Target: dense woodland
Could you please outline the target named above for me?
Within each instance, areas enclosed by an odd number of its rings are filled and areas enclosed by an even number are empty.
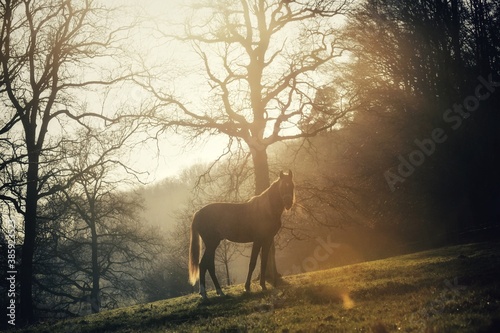
[[[189,100],[175,95],[178,82],[168,68],[150,67],[144,57],[123,51],[128,39],[149,23],[138,18],[113,20],[125,13],[96,1],[11,1],[1,1],[0,93],[3,110],[0,123],[1,274],[11,270],[8,254],[15,248],[16,290],[16,325],[54,317],[76,316],[136,303],[177,296],[195,291],[187,282],[187,253],[191,215],[203,205],[215,201],[243,201],[265,189],[281,170],[294,170],[297,201],[292,211],[283,216],[283,227],[275,240],[275,266],[280,274],[292,274],[449,244],[498,239],[500,216],[500,113],[500,3],[492,0],[446,0],[278,1],[250,0],[230,5],[221,0],[193,6],[193,20],[182,29],[160,22],[153,27],[159,44],[166,40],[188,43],[200,61],[199,81],[207,82],[205,110],[193,110]],[[129,165],[126,158],[134,148],[157,145],[158,136],[183,135],[188,146],[217,134],[228,136],[228,145],[216,162],[191,166],[180,175],[146,185],[141,174]],[[246,246],[223,243],[218,250],[217,265],[220,280],[228,284],[237,283],[248,262]],[[109,103],[130,87],[146,92],[132,103]],[[3,312],[11,300],[4,297],[11,287],[2,274],[0,290]]]

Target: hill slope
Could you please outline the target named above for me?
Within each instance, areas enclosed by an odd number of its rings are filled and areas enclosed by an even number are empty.
[[[162,332],[168,331],[183,332],[401,332],[500,332],[500,243],[482,243],[440,249],[332,269],[293,276],[285,278],[286,285],[264,292],[242,293],[243,286],[235,286],[225,289],[229,297],[219,298],[212,292],[209,301],[203,303],[198,295],[194,295],[109,311],[81,318],[66,320],[51,324],[42,324],[22,331],[35,333],[48,332]]]

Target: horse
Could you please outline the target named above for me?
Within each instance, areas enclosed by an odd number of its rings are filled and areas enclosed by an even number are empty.
[[[233,242],[242,243],[253,243],[248,273],[245,285],[245,291],[250,293],[250,283],[259,252],[262,248],[261,260],[260,287],[265,290],[266,265],[269,253],[274,237],[281,227],[281,216],[284,210],[290,210],[295,201],[293,175],[290,169],[287,175],[280,170],[279,178],[272,183],[265,191],[243,203],[229,203],[225,202],[208,204],[194,214],[191,227],[189,254],[189,282],[194,286],[199,278],[200,284],[200,294],[203,299],[207,298],[205,283],[205,276],[208,271],[219,296],[224,296],[215,273],[215,251],[222,240],[226,239]],[[199,260],[201,253],[200,238],[205,243],[205,251],[201,260]]]

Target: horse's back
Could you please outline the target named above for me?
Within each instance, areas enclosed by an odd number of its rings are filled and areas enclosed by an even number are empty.
[[[247,203],[213,203],[205,206],[195,213],[193,221],[193,227],[196,227],[203,239],[208,237],[221,239],[227,239],[231,241],[244,243],[253,241],[256,233],[255,225],[251,221],[251,209]]]
[[[212,203],[205,206],[196,212],[196,215],[204,219],[229,219],[237,217],[241,214],[246,212],[247,208],[245,203],[233,203],[219,202],[217,203]]]

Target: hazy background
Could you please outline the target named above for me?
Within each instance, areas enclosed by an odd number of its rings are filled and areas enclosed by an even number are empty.
[[[282,171],[293,170],[297,200],[292,210],[283,214],[283,226],[276,238],[276,268],[285,275],[350,264],[445,245],[498,240],[500,219],[499,136],[500,74],[500,4],[492,0],[348,1],[147,1],[65,2],[45,0],[27,7],[25,2],[2,3],[1,96],[4,111],[0,117],[1,222],[0,247],[16,249],[15,268],[19,270],[16,296],[27,322],[45,318],[74,316],[196,292],[187,282],[187,258],[192,213],[209,203],[219,201],[242,202],[265,189]],[[241,283],[248,267],[248,246],[223,242],[219,248],[216,262],[219,280],[225,284]],[[8,257],[1,256],[2,272],[8,272]],[[15,225],[15,241],[8,229]]]

